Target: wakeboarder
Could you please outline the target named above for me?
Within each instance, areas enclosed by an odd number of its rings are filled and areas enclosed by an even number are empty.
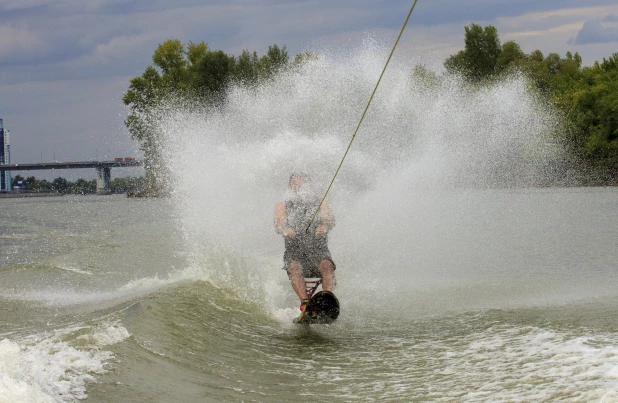
[[[309,175],[301,172],[294,172],[289,179],[289,189],[286,196],[286,200],[277,204],[275,208],[274,222],[276,231],[284,237],[285,244],[284,261],[284,267],[291,281],[292,287],[301,301],[300,311],[304,312],[310,297],[308,293],[305,278],[321,278],[322,291],[331,292],[335,281],[335,265],[328,248],[328,232],[335,226],[335,219],[327,200],[321,205],[319,213],[308,228],[307,227],[313,215],[320,204],[320,200],[312,189]]]

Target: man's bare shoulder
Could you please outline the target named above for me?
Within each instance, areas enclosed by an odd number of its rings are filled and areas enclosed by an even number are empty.
[[[330,203],[329,204],[328,200],[324,200],[321,206],[321,211],[326,211],[331,212],[332,210]]]

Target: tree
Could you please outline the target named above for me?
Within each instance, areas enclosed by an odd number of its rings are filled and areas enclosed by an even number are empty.
[[[153,67],[149,65],[141,76],[131,79],[129,88],[122,99],[124,103],[129,106],[131,112],[125,121],[125,123],[133,137],[143,142],[152,130],[148,120],[148,111],[158,103],[163,94],[162,85],[162,78],[158,71]]]
[[[423,65],[418,64],[413,67],[411,74],[415,81],[420,84],[422,90],[429,90],[433,91],[440,83],[440,79],[437,74],[428,69]]]
[[[583,69],[582,74],[582,79],[577,81],[573,92],[564,95],[571,107],[572,117],[586,133],[585,148],[587,156],[598,160],[601,164],[618,169],[618,53],[600,63],[596,62],[594,66]]]
[[[495,74],[497,62],[502,50],[500,44],[499,36],[495,27],[490,25],[483,28],[479,25],[474,23],[465,27],[465,49],[450,57],[444,63],[446,69],[451,73],[460,74],[469,80],[474,82],[478,82],[488,78]]]
[[[545,58],[544,57],[543,53],[539,50],[538,49],[534,51],[529,54],[528,58],[530,60],[539,62],[543,62]]]
[[[20,183],[18,182],[22,182],[23,185],[24,178],[20,175],[19,174],[12,178],[12,186],[14,187]]]
[[[566,52],[566,58],[561,60],[560,71],[573,76],[580,72],[582,63],[582,57],[576,52],[574,56],[571,52]]]
[[[187,46],[187,50],[186,52],[188,60],[191,65],[197,65],[200,60],[205,55],[208,50],[208,46],[205,42],[201,41],[200,43],[193,43],[191,40]]]
[[[262,77],[267,78],[272,78],[276,74],[282,71],[289,64],[289,59],[287,51],[286,46],[279,48],[277,44],[270,46],[269,45],[267,53],[260,59],[260,72]]]
[[[596,69],[600,69],[606,72],[611,73],[615,73],[618,69],[618,53],[614,53],[612,56],[607,59],[603,58],[603,62],[600,64],[596,61],[594,67]],[[581,57],[579,57],[579,61],[581,65]],[[580,56],[577,54],[576,52],[576,56]]]
[[[306,51],[306,52],[296,54],[293,63],[296,66],[300,66],[308,62],[318,60],[318,56],[314,53]]]
[[[539,62],[538,59],[538,54],[534,54],[529,55],[523,60],[519,62],[518,67],[524,74],[536,87],[539,90],[545,95],[549,96],[550,88],[550,75],[548,67],[542,58]]]
[[[59,177],[52,181],[52,189],[60,193],[66,193],[69,188],[69,183],[65,178]]]
[[[447,71],[452,74],[457,74],[467,76],[469,68],[468,63],[466,52],[462,50],[456,54],[449,57],[445,60],[444,65]]]
[[[224,97],[225,90],[232,77],[236,61],[233,56],[229,56],[220,50],[215,51],[207,51],[199,60],[192,70],[194,71],[193,85],[199,95],[210,101],[221,102]]]
[[[471,78],[478,80],[491,76],[495,71],[496,63],[501,51],[500,41],[498,36],[497,29],[493,26],[487,26],[483,29],[480,25],[473,24],[469,27],[466,27],[465,46],[470,70]]]
[[[559,72],[562,64],[562,60],[560,56],[556,53],[549,53],[545,59],[545,64],[546,62],[550,74],[555,74]]]
[[[138,189],[143,187],[145,183],[144,177],[123,177],[112,179],[110,183],[110,189],[112,193],[124,193],[131,190]]]
[[[51,183],[44,179],[41,180],[37,182],[39,192],[40,191],[46,191],[50,192],[53,191],[53,187]]]
[[[517,43],[513,41],[506,41],[502,46],[501,52],[496,61],[496,71],[501,72],[507,70],[511,66],[517,66],[521,61],[525,59],[525,54]]]
[[[182,44],[178,39],[169,39],[160,44],[155,50],[152,58],[154,65],[160,68],[164,75],[170,82],[170,84],[175,86],[182,85],[188,62],[185,57],[186,53]]]
[[[125,120],[125,124],[134,139],[140,141],[140,147],[144,154],[144,164],[148,185],[154,189],[158,188],[157,179],[157,167],[162,165],[162,157],[158,145],[159,140],[155,124],[150,112],[160,101],[166,92],[163,83],[163,78],[153,66],[147,67],[142,76],[131,79],[129,88],[123,98],[123,102],[129,106],[130,113]]]
[[[243,50],[243,51],[236,61],[234,76],[238,83],[244,85],[253,85],[257,83],[260,69],[259,62],[260,62],[256,52],[251,53],[247,50]]]
[[[82,178],[80,178],[73,183],[68,182],[68,193],[77,194],[91,194],[96,192],[96,181],[94,180],[88,181]]]
[[[24,185],[25,189],[30,190],[35,190],[36,188],[37,181],[35,177],[34,176],[30,176],[25,179],[23,183],[24,183]]]

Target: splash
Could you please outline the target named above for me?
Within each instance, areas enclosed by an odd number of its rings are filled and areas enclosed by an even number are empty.
[[[331,250],[349,288],[342,284],[341,292],[353,294],[353,286],[363,286],[366,291],[377,282],[419,284],[419,278],[435,278],[435,261],[417,248],[418,242],[426,247],[437,224],[444,223],[441,210],[456,218],[467,213],[459,207],[468,190],[538,186],[556,183],[564,155],[551,136],[557,122],[550,108],[537,97],[522,77],[516,76],[473,90],[453,76],[430,80],[411,73],[415,60],[394,59],[385,76],[330,196],[339,223],[331,235]],[[376,81],[388,49],[370,42],[361,48],[323,54],[319,59],[285,73],[257,88],[231,87],[224,107],[178,106],[172,101],[159,114],[159,127],[164,136],[165,159],[170,170],[173,195],[185,239],[192,253],[192,268],[203,278],[244,289],[247,294],[277,301],[277,294],[290,287],[281,268],[282,243],[272,228],[274,204],[284,199],[289,173],[297,171],[309,172],[320,189],[326,189]],[[263,284],[270,284],[271,290],[265,292]],[[378,286],[379,294],[389,290]],[[407,282],[412,271],[415,278]]]
[[[69,328],[57,331],[52,335],[31,336],[19,341],[0,340],[0,402],[34,401],[39,402],[70,402],[87,399],[86,384],[97,381],[94,375],[106,373],[109,369],[114,356],[111,352],[100,349],[118,343],[129,337],[128,331],[117,322],[104,321],[97,326],[85,326]],[[76,348],[65,340],[71,339],[79,344],[80,348]]]

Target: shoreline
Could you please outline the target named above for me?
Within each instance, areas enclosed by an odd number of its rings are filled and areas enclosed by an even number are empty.
[[[63,196],[63,193],[53,192],[26,192],[28,193],[20,192],[16,192],[10,191],[12,192],[0,192],[0,198],[17,198],[40,197],[52,197]]]
[[[528,186],[477,186],[463,187],[461,188],[488,189],[501,189],[505,190],[524,189],[539,189],[562,188],[566,189],[581,188],[613,188],[618,187],[618,178],[602,182],[593,182],[573,184],[564,183],[559,184]],[[57,197],[71,195],[96,195],[96,193],[70,193],[46,192],[0,191],[0,199],[30,198],[49,197]],[[168,193],[142,189],[138,190],[133,189],[125,192],[111,193],[109,194],[124,194],[129,198],[156,198],[169,197]]]

